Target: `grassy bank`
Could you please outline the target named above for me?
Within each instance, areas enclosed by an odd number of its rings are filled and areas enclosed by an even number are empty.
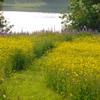
[[[99,43],[100,41],[100,37],[99,35],[83,34],[76,34],[78,35],[70,34],[41,34],[35,35],[37,34],[33,35],[7,35],[9,36],[4,35],[0,36],[0,100],[100,100],[100,61],[99,63],[100,57],[100,47]]]

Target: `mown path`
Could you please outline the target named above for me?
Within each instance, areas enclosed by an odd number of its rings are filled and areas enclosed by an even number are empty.
[[[5,96],[6,95],[5,99],[6,97],[6,100],[62,100],[60,96],[52,90],[46,87],[46,85],[43,73],[41,72],[43,71],[29,69],[26,71],[24,71],[16,73],[9,79],[4,83],[4,88],[6,92]]]

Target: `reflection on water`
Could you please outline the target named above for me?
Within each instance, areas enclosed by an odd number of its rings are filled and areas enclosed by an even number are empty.
[[[45,30],[46,32],[46,30],[49,31],[56,31],[60,32],[61,30],[61,19],[59,18],[60,14],[58,13],[48,13],[32,12],[20,12],[16,11],[18,12],[14,11],[6,11],[5,10],[4,15],[6,18],[10,23],[11,24],[15,26],[12,28],[13,33],[14,32],[30,32],[30,33],[32,32]]]

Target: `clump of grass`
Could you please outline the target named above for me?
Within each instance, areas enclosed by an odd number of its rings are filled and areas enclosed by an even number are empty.
[[[93,35],[90,33],[84,33],[80,32],[82,33],[75,33],[77,34],[73,33],[75,34],[71,33],[70,34],[68,33],[63,33],[63,40],[66,41],[71,42],[69,41],[74,41],[76,39],[85,38]]]
[[[75,37],[73,34],[64,34],[64,41],[73,41]]]
[[[34,45],[33,51],[35,58],[39,58],[44,55],[47,51],[52,49],[54,46],[53,41],[51,40],[46,39],[42,39],[42,40],[36,42],[35,47]]]
[[[30,58],[28,57],[27,56],[22,50],[18,49],[16,49],[12,55],[11,58],[11,62],[12,70],[18,71],[26,69],[27,65],[29,64]]]

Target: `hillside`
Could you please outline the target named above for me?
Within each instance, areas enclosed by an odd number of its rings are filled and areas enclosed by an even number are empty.
[[[63,3],[67,1],[65,0],[5,0],[5,3],[29,3],[40,2],[44,2],[48,3],[57,2],[58,3],[59,2],[63,2]]]
[[[64,10],[65,8],[66,10],[67,4],[66,0],[5,0],[4,5],[4,10],[11,11],[28,11],[43,12],[60,12]]]

